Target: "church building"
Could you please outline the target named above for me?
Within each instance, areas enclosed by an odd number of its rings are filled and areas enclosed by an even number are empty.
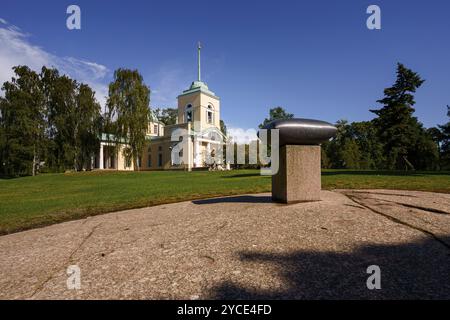
[[[227,141],[220,129],[220,98],[208,88],[205,82],[201,81],[200,55],[201,47],[199,43],[198,48],[198,69],[197,80],[193,82],[188,89],[183,91],[177,98],[178,102],[178,115],[177,124],[164,126],[152,111],[146,135],[146,144],[137,162],[140,171],[147,170],[180,169],[189,170],[197,168],[206,168],[207,157],[214,157],[215,152],[223,149],[219,146]],[[123,154],[125,143],[116,148],[114,144],[108,141],[106,134],[102,134],[100,149],[94,161],[94,168],[102,170],[135,170],[132,161],[127,161]],[[172,135],[177,129],[181,129],[188,133],[188,137],[179,153],[180,162],[176,163],[172,157],[172,150],[180,142],[172,140]]]

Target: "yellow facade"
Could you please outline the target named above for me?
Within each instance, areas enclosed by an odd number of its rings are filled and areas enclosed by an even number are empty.
[[[205,166],[205,160],[210,154],[215,152],[221,142],[217,140],[209,138],[207,133],[213,130],[220,132],[220,98],[213,93],[204,82],[200,81],[200,64],[198,80],[193,82],[189,88],[181,93],[178,97],[178,123],[174,125],[166,126],[157,119],[156,115],[152,114],[152,120],[149,121],[147,133],[147,142],[137,162],[140,170],[190,169],[193,168],[200,168]],[[119,152],[113,155],[106,143],[102,143],[100,155],[96,161],[99,169],[134,170],[133,164],[126,161],[122,151],[125,146],[121,146]],[[189,140],[183,144],[183,149],[180,153],[181,160],[181,164],[175,164],[172,158],[172,150],[178,141],[171,142],[172,134],[176,129],[183,129],[189,133]]]

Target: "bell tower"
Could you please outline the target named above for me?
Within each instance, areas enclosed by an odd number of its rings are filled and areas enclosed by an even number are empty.
[[[207,85],[201,79],[201,51],[202,47],[199,41],[197,48],[198,53],[197,66],[197,80],[192,83],[189,89],[185,90],[177,97],[178,101],[178,124],[191,122],[192,128],[196,131],[201,131],[211,127],[216,127],[220,129],[220,98],[216,96],[214,92],[210,91]]]

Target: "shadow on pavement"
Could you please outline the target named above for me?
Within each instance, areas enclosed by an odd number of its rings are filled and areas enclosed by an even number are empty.
[[[192,201],[192,203],[199,205],[206,204],[229,203],[272,203],[272,201],[271,196],[259,196],[246,195],[242,196],[236,196],[224,197],[207,199],[197,200]]]
[[[266,270],[276,270],[276,276],[281,278],[284,289],[263,290],[257,287],[251,288],[239,286],[233,282],[227,281],[220,284],[213,289],[211,298],[216,299],[450,299],[450,249],[432,239],[417,242],[397,245],[368,245],[362,246],[349,253],[298,251],[290,253],[283,253],[248,251],[239,253],[238,258],[241,262],[249,266],[258,266],[270,264]],[[381,270],[381,290],[367,290],[366,282],[370,274],[365,273],[369,265],[378,265]],[[450,236],[442,239],[448,243]]]

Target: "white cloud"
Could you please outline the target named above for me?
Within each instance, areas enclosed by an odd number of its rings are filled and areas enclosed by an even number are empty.
[[[48,52],[42,48],[29,42],[29,34],[22,32],[18,27],[8,24],[5,20],[0,18],[0,84],[10,80],[13,75],[12,67],[18,65],[26,65],[38,72],[43,66],[52,67],[56,67],[62,74],[66,74],[72,78],[89,85],[96,91],[96,97],[102,106],[105,105],[107,93],[107,76],[109,72],[108,68],[100,64],[72,57],[59,57]]]
[[[248,144],[252,141],[258,140],[257,135],[257,131],[254,129],[246,129],[230,127],[231,128],[227,128],[227,134],[230,139],[234,142],[238,143],[239,144]]]

